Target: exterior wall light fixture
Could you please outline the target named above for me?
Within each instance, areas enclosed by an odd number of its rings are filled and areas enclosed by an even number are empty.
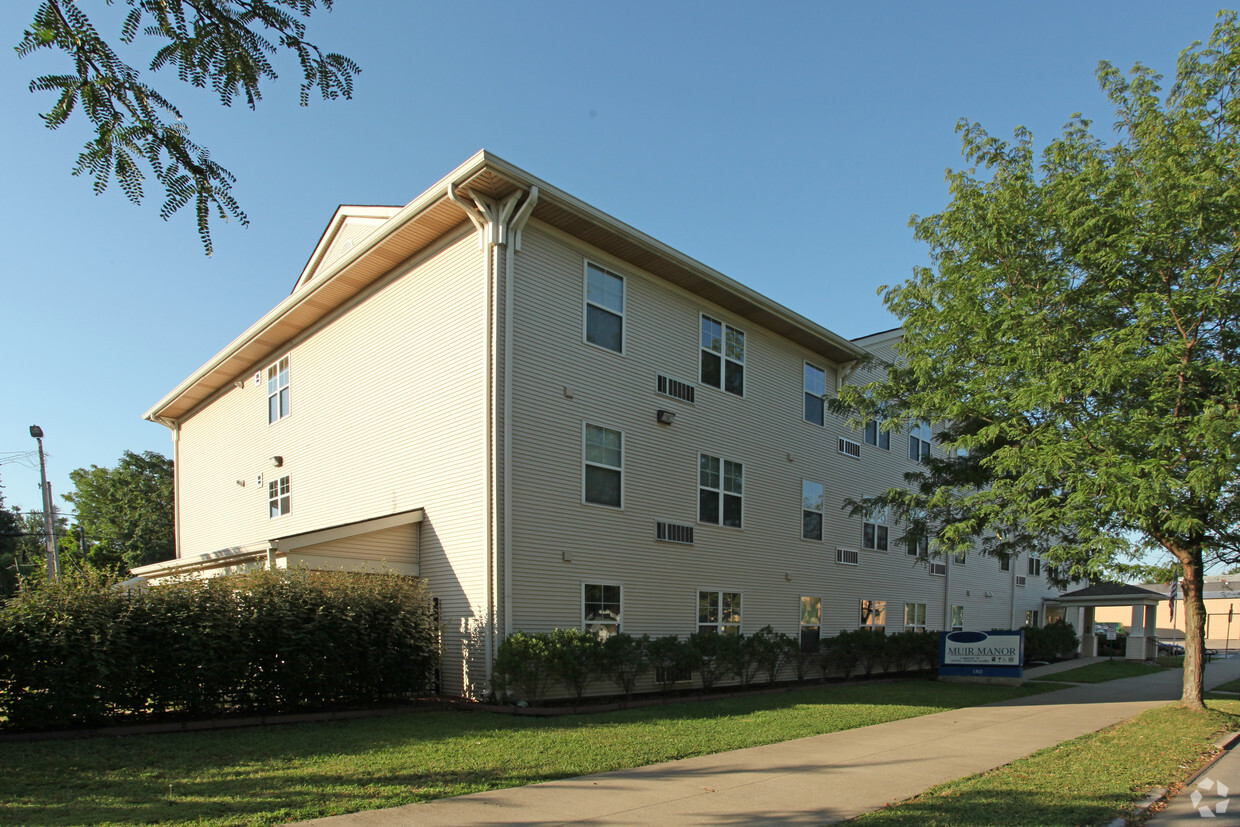
[[[675,412],[662,409],[656,410],[656,418],[659,423],[669,425],[673,423],[676,416]]]

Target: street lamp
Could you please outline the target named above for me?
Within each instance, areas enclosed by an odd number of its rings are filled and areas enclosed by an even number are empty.
[[[44,527],[47,563],[47,572],[50,579],[59,581],[60,575],[60,564],[53,529],[54,516],[51,490],[46,477],[45,460],[42,440],[44,435],[43,429],[36,425],[32,425],[29,429],[30,436],[36,439],[38,444],[44,516]]]

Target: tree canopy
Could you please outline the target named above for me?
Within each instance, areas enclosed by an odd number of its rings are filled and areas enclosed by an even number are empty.
[[[984,484],[938,489],[959,513],[979,516],[992,529],[1008,526],[1045,538],[1047,557],[1094,575],[1109,568],[1131,542],[1167,550],[1184,569],[1189,607],[1184,703],[1200,707],[1204,612],[1199,592],[1205,559],[1240,560],[1240,189],[1240,31],[1234,13],[1222,13],[1207,45],[1195,44],[1180,54],[1174,83],[1164,94],[1161,76],[1139,64],[1126,74],[1103,61],[1097,79],[1115,111],[1113,139],[1096,136],[1091,122],[1077,114],[1038,155],[1031,132],[1020,127],[1010,142],[992,136],[976,123],[959,123],[968,169],[947,172],[951,201],[941,213],[911,220],[916,238],[928,244],[932,264],[885,292],[884,302],[903,321],[904,337],[885,381],[841,393],[840,404],[861,419],[879,415],[891,429],[908,419],[972,424],[946,435],[947,453],[977,453]],[[961,520],[939,532],[935,542],[943,551],[958,551],[976,541],[976,522]]]
[[[72,174],[92,177],[96,194],[103,192],[114,179],[133,203],[142,202],[147,168],[165,190],[160,214],[165,220],[193,200],[200,238],[207,253],[211,253],[210,217],[249,223],[231,191],[235,177],[192,140],[179,108],[146,80],[145,74],[121,57],[120,49],[132,49],[140,36],[155,47],[146,69],[151,73],[170,68],[179,80],[201,88],[211,87],[225,107],[241,96],[251,109],[261,100],[262,82],[278,78],[272,59],[282,51],[295,55],[303,76],[300,92],[301,105],[308,105],[310,92],[317,89],[324,99],[351,98],[354,76],[362,70],[349,57],[325,52],[306,38],[306,19],[320,6],[330,11],[334,0],[123,0],[128,7],[115,40],[106,40],[75,0],[43,0],[15,49],[21,58],[43,49],[59,51],[71,62],[72,71],[39,76],[30,83],[30,91],[55,93],[57,102],[41,116],[49,129],[59,128],[79,109],[91,123],[95,133],[80,152]]]
[[[139,454],[126,450],[115,468],[103,468],[93,465],[88,469],[76,469],[69,474],[76,489],[63,497],[76,508],[78,527],[88,540],[85,554],[79,546],[77,532],[73,532],[67,541],[66,556],[97,568],[118,571],[173,558],[175,553],[172,461],[155,452],[147,451]]]

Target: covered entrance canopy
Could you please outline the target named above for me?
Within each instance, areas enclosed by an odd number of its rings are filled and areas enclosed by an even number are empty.
[[[1060,595],[1060,597],[1046,601],[1046,606],[1062,608],[1068,621],[1078,631],[1081,641],[1079,652],[1084,658],[1097,656],[1097,640],[1094,634],[1094,617],[1096,607],[1132,606],[1132,620],[1126,644],[1125,659],[1146,660],[1157,656],[1157,637],[1156,612],[1159,602],[1166,599],[1164,595],[1134,585],[1104,582]]]

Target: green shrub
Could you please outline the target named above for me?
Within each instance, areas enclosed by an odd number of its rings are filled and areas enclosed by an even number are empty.
[[[251,572],[208,580],[191,580],[133,592],[119,591],[107,577],[88,572],[24,591],[0,608],[0,711],[12,729],[35,729],[99,724],[113,718],[179,713],[200,717],[232,712],[285,711],[333,705],[353,705],[407,696],[429,689],[438,659],[438,631],[424,583],[403,576],[303,570]]]
[[[1025,661],[1047,661],[1069,656],[1076,651],[1080,641],[1071,625],[1061,620],[1040,627],[1025,627]]]
[[[601,674],[604,665],[603,646],[597,637],[580,629],[556,629],[550,635],[549,652],[552,676],[569,689],[575,700],[579,703],[590,685]]]
[[[611,678],[622,691],[626,699],[631,697],[639,679],[649,671],[651,666],[647,651],[651,641],[648,635],[637,638],[624,633],[610,635],[603,643],[603,669],[606,675]]]
[[[501,643],[497,652],[493,673],[495,681],[499,687],[515,692],[519,698],[532,706],[544,698],[554,678],[551,635],[547,633],[533,633],[517,632],[507,636]]]
[[[754,634],[742,640],[742,648],[753,668],[760,673],[765,673],[768,683],[774,684],[782,667],[786,661],[787,642],[791,640],[787,635],[776,631],[768,624]]]
[[[683,641],[674,634],[649,640],[645,647],[651,665],[654,669],[656,680],[665,694],[670,692],[682,674],[687,673],[691,675],[696,659],[695,654],[687,641]]]
[[[820,646],[810,649],[803,645],[801,640],[783,634],[778,641],[783,651],[784,662],[791,665],[797,682],[804,682],[811,668],[821,660],[822,654]]]
[[[693,667],[699,671],[700,685],[703,692],[709,691],[724,677],[735,672],[736,665],[741,658],[740,651],[740,636],[735,634],[720,634],[716,632],[699,632],[689,635],[689,649]]]

